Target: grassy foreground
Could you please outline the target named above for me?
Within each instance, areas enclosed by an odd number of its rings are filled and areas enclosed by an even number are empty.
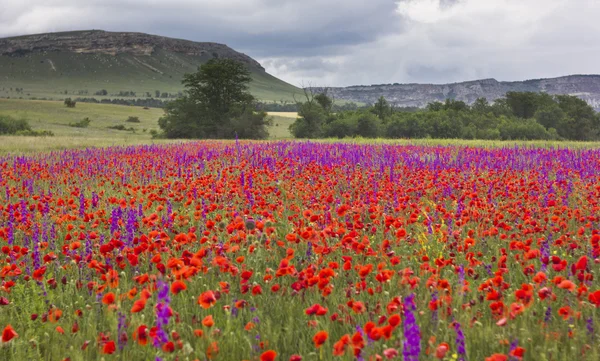
[[[600,151],[577,149],[483,148],[299,142],[239,142],[201,141],[169,146],[119,147],[38,155],[34,157],[0,157],[0,361],[100,360],[197,361],[347,361],[354,360],[467,361],[596,361],[600,359],[600,308],[598,203]]]

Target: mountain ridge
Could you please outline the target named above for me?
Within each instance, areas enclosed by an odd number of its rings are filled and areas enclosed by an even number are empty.
[[[594,74],[576,74],[552,78],[531,79],[520,81],[499,81],[493,78],[443,84],[399,83],[363,85],[356,85],[345,87],[328,87],[327,91],[337,99],[371,104],[377,101],[380,96],[384,96],[389,102],[397,106],[412,107],[423,107],[434,101],[443,101],[447,98],[464,101],[471,105],[478,97],[485,97],[491,102],[505,95],[509,91],[522,91],[545,92],[552,94],[568,94],[577,96],[586,101],[596,109],[600,109],[600,75]],[[318,87],[313,87],[313,91],[322,91],[326,88]]]
[[[245,54],[236,51],[224,44],[212,42],[200,42],[137,32],[112,32],[101,30],[81,30],[77,31],[34,34],[14,37],[0,38],[0,55],[17,56],[31,52],[56,51],[72,51],[78,53],[103,53],[113,55],[120,53],[130,53],[141,56],[149,56],[158,48],[168,49],[178,53],[201,56],[213,52],[209,55],[225,56],[236,59],[254,67],[265,70],[258,62]]]
[[[258,61],[223,44],[212,42],[200,42],[135,32],[112,32],[101,30],[80,30],[76,31],[34,34],[0,38],[0,96],[12,96],[28,94],[32,97],[56,99],[57,95],[91,95],[105,88],[111,95],[131,91],[137,94],[154,94],[155,90],[175,95],[184,89],[181,83],[184,74],[197,71],[198,66],[213,58],[226,58],[238,60],[247,65],[252,74],[253,80],[249,89],[259,100],[278,101],[282,98],[289,100],[301,90],[267,73]],[[14,94],[13,88],[23,89],[20,94]]]

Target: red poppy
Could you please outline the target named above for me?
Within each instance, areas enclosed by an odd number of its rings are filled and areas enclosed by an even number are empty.
[[[10,324],[9,323],[4,329],[2,333],[2,341],[3,343],[7,343],[8,342],[14,338],[18,337],[18,335]]]
[[[213,326],[214,324],[214,320],[212,316],[213,315],[208,315],[202,320],[202,324],[205,326],[209,328]]]
[[[198,304],[200,305],[205,309],[207,309],[213,306],[216,302],[217,301],[215,295],[212,291],[206,291],[199,296],[198,300]]]
[[[276,359],[277,353],[273,350],[267,350],[260,355],[260,361],[273,361]]]
[[[111,354],[115,352],[116,350],[115,342],[113,341],[109,341],[105,343],[104,344],[101,352],[104,354]]]
[[[108,305],[113,304],[115,301],[115,294],[111,292],[109,292],[103,296],[102,301],[103,304]]]
[[[328,332],[322,330],[316,333],[313,338],[313,341],[315,345],[315,347],[319,348],[320,347],[325,343],[328,337]]]
[[[173,294],[177,294],[187,289],[187,287],[185,283],[181,281],[176,281],[174,282],[173,282],[170,289]]]
[[[146,304],[146,300],[144,299],[140,299],[135,301],[133,306],[132,307],[131,311],[132,313],[136,313],[140,312],[144,309]]]
[[[593,292],[588,295],[588,299],[590,303],[594,304],[596,307],[600,307],[600,290],[596,290],[598,291]]]

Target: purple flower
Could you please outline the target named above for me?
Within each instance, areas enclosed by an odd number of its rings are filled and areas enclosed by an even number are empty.
[[[462,331],[460,323],[459,323],[455,321],[454,323],[454,327],[456,332],[456,342],[458,358],[458,361],[464,361],[466,358],[465,337],[463,331]]]
[[[403,354],[405,361],[418,361],[421,349],[420,343],[421,339],[420,330],[414,315],[414,311],[416,311],[416,307],[414,301],[415,295],[411,294],[404,300],[404,311],[405,315],[404,322],[404,331]]]
[[[518,339],[516,338],[511,342],[509,352],[509,356],[518,346]],[[519,360],[515,357],[511,356],[509,357],[509,361],[517,361]]]
[[[80,192],[80,201],[79,216],[82,218],[84,218],[85,214],[85,197],[83,192]]]
[[[125,345],[127,339],[126,330],[126,317],[123,313],[119,312],[118,319],[118,329],[117,333],[118,337],[118,341],[117,339],[119,350],[121,350],[122,351]]]
[[[545,315],[544,322],[547,323],[551,321],[552,315],[552,309],[549,305],[545,313]]]
[[[595,333],[594,324],[593,318],[591,317],[586,320],[586,326],[588,333],[590,337],[593,337]]]
[[[158,301],[156,307],[156,328],[157,326],[156,336],[153,341],[153,345],[159,349],[164,343],[168,342],[168,336],[164,328],[164,327],[168,325],[170,316],[169,307],[170,300],[169,296],[169,287],[167,283],[161,280],[162,281],[158,281],[157,290],[158,288]]]

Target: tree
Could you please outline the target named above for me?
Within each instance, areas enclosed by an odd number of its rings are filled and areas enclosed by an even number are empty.
[[[385,121],[387,117],[391,114],[391,108],[389,104],[386,99],[382,96],[378,99],[378,100],[373,106],[372,110],[373,112],[380,120]]]
[[[450,99],[446,99],[445,103],[444,104],[444,109],[446,110],[463,111],[467,111],[469,110],[469,106],[464,102],[459,100]]]
[[[481,97],[476,99],[474,103],[471,105],[471,109],[476,112],[478,113],[485,114],[491,111],[491,109],[490,105],[488,101],[485,97]]]
[[[553,128],[558,129],[559,125],[564,123],[566,115],[564,111],[560,107],[557,103],[552,103],[551,105],[538,109],[535,114],[534,117],[537,121],[547,129]]]
[[[565,95],[559,95],[555,97],[559,107],[563,110],[567,117],[562,122],[557,125],[557,130],[560,135],[569,139],[580,140],[592,140],[597,139],[600,135],[600,118],[591,106],[587,102],[575,96]]]
[[[75,108],[76,106],[76,101],[74,101],[70,98],[66,98],[64,101],[64,105],[69,108]]]
[[[290,125],[289,130],[295,138],[318,138],[323,136],[325,131],[323,128],[324,125],[332,122],[336,117],[330,113],[333,105],[333,100],[327,96],[326,90],[315,95],[310,88],[305,88],[304,93],[306,100],[304,103],[298,101],[298,117],[295,122]]]
[[[356,125],[357,124],[356,130],[356,134],[363,137],[368,138],[375,138],[379,136],[379,124],[381,121],[374,114],[366,112],[362,112],[357,115]]]
[[[166,136],[170,138],[222,138],[229,139],[237,137],[244,138],[266,138],[268,134],[266,127],[268,123],[265,112],[254,112],[255,106],[255,99],[248,91],[248,85],[251,80],[250,73],[243,63],[230,59],[219,59],[210,60],[199,68],[198,72],[184,75],[183,83],[186,89],[183,96],[165,106],[165,116],[159,120],[159,125],[163,130]]]
[[[438,101],[434,101],[427,104],[426,109],[429,111],[440,111],[444,109],[444,103]]]

